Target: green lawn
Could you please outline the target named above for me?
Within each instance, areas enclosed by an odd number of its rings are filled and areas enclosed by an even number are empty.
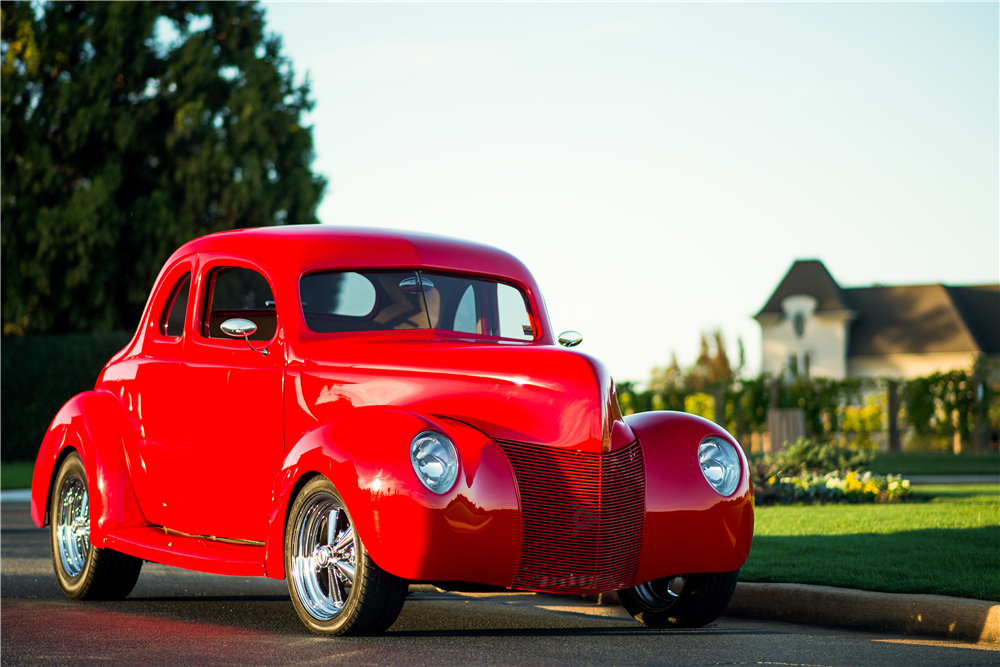
[[[991,484],[914,486],[913,490],[922,500],[896,504],[825,505],[757,507],[754,543],[750,556],[740,575],[742,581],[802,583],[901,593],[929,593],[1000,601],[1000,486]]]
[[[866,468],[879,474],[929,475],[986,474],[1000,474],[1000,452],[990,452],[978,457],[972,454],[957,455],[950,453],[906,452],[898,454],[879,452]]]
[[[32,479],[33,467],[33,463],[23,462],[4,462],[0,464],[0,490],[19,489],[30,488]]]

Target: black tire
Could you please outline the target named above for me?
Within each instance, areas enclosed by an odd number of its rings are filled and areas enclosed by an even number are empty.
[[[72,451],[63,461],[55,478],[50,499],[50,538],[54,569],[59,586],[68,597],[80,600],[120,600],[128,596],[137,582],[143,563],[141,559],[108,549],[94,548],[90,541],[89,495],[86,470],[78,454]]]
[[[665,578],[618,592],[620,600],[627,611],[638,621],[649,627],[660,628],[692,628],[704,626],[716,620],[728,605],[736,588],[739,570],[726,573],[704,573]]]
[[[287,584],[293,604],[301,620],[313,633],[331,636],[355,636],[380,634],[389,628],[396,620],[406,599],[408,582],[383,570],[370,558],[359,537],[353,530],[354,523],[337,491],[327,478],[319,476],[309,481],[298,494],[289,513],[285,534],[284,551]],[[349,574],[353,569],[353,582]]]

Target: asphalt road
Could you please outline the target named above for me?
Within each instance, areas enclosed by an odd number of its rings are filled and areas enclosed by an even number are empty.
[[[283,581],[208,575],[147,563],[132,595],[126,601],[110,603],[77,603],[64,598],[54,579],[46,531],[33,527],[26,504],[3,504],[0,535],[0,665],[232,665],[236,666],[337,664],[368,665],[720,665],[901,666],[1000,665],[998,648],[787,624],[723,618],[711,626],[695,630],[649,630],[637,624],[618,607],[600,607],[580,599],[530,594],[411,594],[397,623],[382,637],[337,640],[313,636],[298,622]]]

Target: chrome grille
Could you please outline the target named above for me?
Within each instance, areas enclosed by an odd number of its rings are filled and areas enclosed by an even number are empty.
[[[644,470],[641,449],[637,442],[609,454],[595,454],[499,440],[513,467],[520,493],[523,532],[520,564],[514,585],[518,589],[563,593],[608,591],[632,587],[639,559],[645,508]]]

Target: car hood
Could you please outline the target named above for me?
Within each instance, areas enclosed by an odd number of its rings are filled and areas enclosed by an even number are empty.
[[[621,415],[610,374],[600,362],[585,354],[547,345],[429,339],[359,342],[339,339],[302,345],[289,363],[289,381],[285,393],[294,392],[294,401],[308,421],[327,422],[345,417],[350,411],[370,406],[392,406],[427,415],[463,421],[495,439],[541,444],[590,452],[606,452],[628,444],[635,439]]]

